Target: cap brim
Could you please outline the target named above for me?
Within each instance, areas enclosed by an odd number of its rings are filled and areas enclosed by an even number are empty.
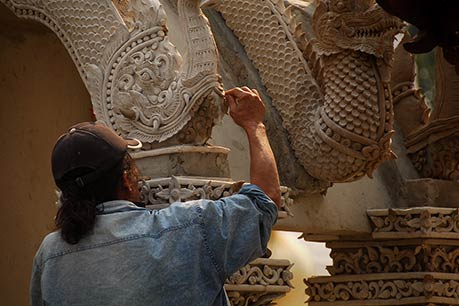
[[[141,141],[135,138],[131,138],[127,139],[126,138],[124,139],[127,145],[127,148],[133,150],[137,150],[142,148],[142,146],[143,146]]]

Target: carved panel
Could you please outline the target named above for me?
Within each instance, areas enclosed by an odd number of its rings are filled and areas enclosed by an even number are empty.
[[[429,237],[450,238],[459,239],[459,210],[451,208],[432,208],[426,207],[424,208],[398,209],[378,210],[372,210],[368,211],[374,230],[373,236],[376,238],[386,238],[391,237],[398,238]]]
[[[327,247],[332,248],[331,256],[334,264],[328,269],[332,276],[314,277],[304,281],[307,286],[306,293],[310,297],[308,302],[310,306],[353,305],[459,305],[459,260],[458,209],[421,207],[422,208],[371,210],[367,212],[373,225],[372,239],[327,242]]]
[[[333,244],[333,249],[330,255],[333,261],[333,266],[327,268],[331,275],[354,274],[388,273],[421,272],[459,273],[459,242],[444,240],[424,240],[421,244],[419,240],[409,240],[405,241],[398,241],[387,243],[379,242],[357,243],[349,243]]]
[[[231,181],[205,179],[185,177],[174,177],[143,181],[140,188],[142,201],[150,208],[155,209],[159,209],[167,207],[172,203],[177,202],[187,202],[185,201],[204,199],[215,200],[232,195],[238,192],[245,182],[241,181],[237,182]],[[292,204],[293,200],[290,196],[290,189],[283,186],[281,188],[281,205],[282,209],[279,212],[279,218],[284,218],[292,214],[289,208]]]
[[[273,305],[272,301],[283,296],[293,288],[291,281],[293,275],[290,269],[292,266],[288,260],[280,260],[260,258],[248,264],[232,275],[225,283],[225,289],[232,305],[235,306],[260,305]]]
[[[452,305],[459,305],[459,279],[457,275],[449,274],[446,275],[438,273],[411,273],[410,275],[393,273],[391,274],[373,274],[355,277],[344,277],[316,278],[305,281],[308,288],[305,293],[310,296],[309,305],[345,305],[427,305],[430,303]]]
[[[10,8],[17,16],[36,20],[43,23],[56,33],[67,49],[76,66],[90,94],[96,118],[114,129],[119,134],[126,137],[135,137],[146,143],[162,142],[172,138],[181,132],[172,143],[186,143],[202,145],[210,136],[212,127],[222,114],[222,89],[221,80],[217,73],[218,56],[216,47],[206,19],[199,8],[200,0],[179,0],[177,7],[187,45],[187,55],[183,61],[175,46],[168,41],[166,22],[166,14],[158,0],[145,0],[115,1],[116,5],[111,1],[82,0],[77,1],[49,0],[36,1],[28,0],[0,0]]]

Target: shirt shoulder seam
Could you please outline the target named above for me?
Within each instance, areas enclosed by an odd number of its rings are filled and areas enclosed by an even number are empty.
[[[216,270],[220,275],[224,274],[223,270],[218,264],[214,254],[213,253],[208,243],[207,234],[203,217],[202,212],[202,208],[198,206],[197,205],[198,216],[200,220],[199,224],[201,228],[205,248],[209,256],[212,263]]]

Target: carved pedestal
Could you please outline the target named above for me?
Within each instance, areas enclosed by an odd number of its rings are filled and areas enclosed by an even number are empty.
[[[426,305],[459,305],[459,210],[450,208],[436,208],[422,207],[424,208],[368,210],[373,227],[372,239],[365,241],[336,241],[327,243],[327,247],[332,249],[333,266],[327,268],[332,276],[313,277],[305,281],[308,287],[306,293],[310,296],[309,305]]]

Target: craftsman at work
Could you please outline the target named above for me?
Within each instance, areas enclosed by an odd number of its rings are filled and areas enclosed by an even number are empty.
[[[124,140],[105,126],[91,123],[82,123],[73,127],[56,142],[52,157],[52,169],[56,185],[62,190],[61,205],[56,217],[57,231],[50,234],[45,238],[35,258],[31,286],[31,305],[228,305],[223,285],[226,278],[248,262],[265,254],[267,242],[273,225],[277,219],[277,206],[280,202],[280,190],[276,164],[268,141],[263,123],[265,108],[256,90],[234,88],[225,93],[232,119],[246,131],[250,146],[251,165],[250,170],[252,184],[242,188],[238,194],[215,201],[207,200],[173,204],[168,208],[155,212],[135,205],[141,198],[137,187],[138,172],[127,151],[132,141]],[[187,275],[186,282],[181,276]]]

